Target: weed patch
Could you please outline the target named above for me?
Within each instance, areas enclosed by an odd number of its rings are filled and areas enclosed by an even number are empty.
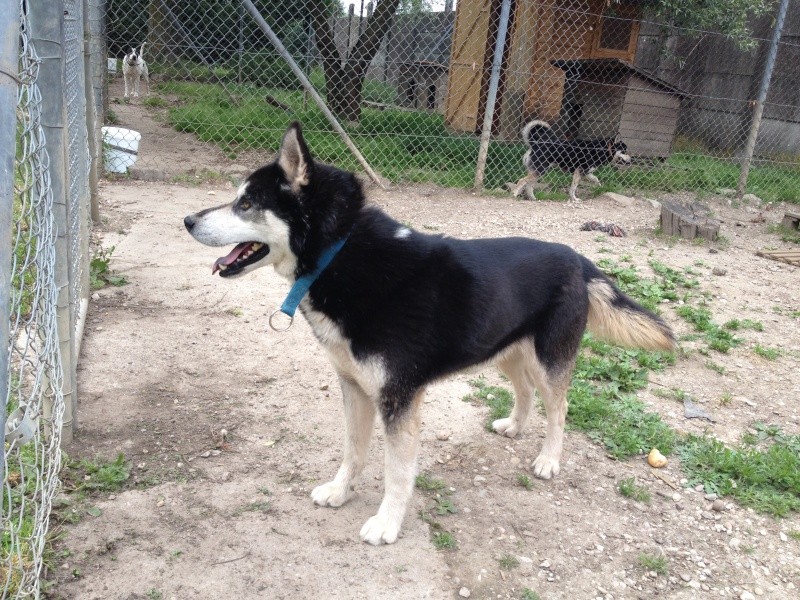
[[[110,268],[111,257],[116,247],[112,246],[107,249],[100,247],[93,256],[90,262],[90,284],[92,289],[97,289],[105,287],[107,285],[120,286],[128,284],[127,277],[116,274]]]
[[[668,572],[668,563],[666,557],[645,553],[643,553],[638,556],[638,561],[641,566],[648,571],[653,571],[660,575],[666,575]]]
[[[474,393],[465,397],[464,401],[479,401],[485,404],[490,408],[489,417],[486,422],[485,426],[488,431],[492,431],[492,424],[495,420],[508,417],[513,407],[514,401],[513,394],[507,389],[497,386],[488,386],[483,378],[479,378],[470,382],[471,385],[477,389]]]
[[[800,511],[800,436],[788,436],[781,434],[779,429],[760,426],[754,436],[745,436],[741,445],[730,449],[718,440],[693,435],[689,435],[678,451],[684,471],[691,485],[703,484],[707,492],[736,498],[741,504],[751,507],[758,511],[781,517],[792,511]]]
[[[646,487],[637,484],[634,476],[620,481],[618,482],[618,490],[620,494],[627,498],[630,498],[639,502],[649,503],[651,499],[650,493]]]

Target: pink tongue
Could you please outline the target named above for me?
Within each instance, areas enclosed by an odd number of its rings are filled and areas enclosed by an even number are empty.
[[[216,259],[212,269],[212,274],[214,274],[220,269],[220,265],[228,266],[234,262],[252,245],[249,241],[244,243],[241,243],[235,246],[227,256]]]

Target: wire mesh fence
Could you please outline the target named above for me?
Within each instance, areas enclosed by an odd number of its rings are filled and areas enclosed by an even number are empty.
[[[3,69],[3,75],[15,79],[16,101],[2,105],[5,115],[14,115],[15,127],[8,141],[13,151],[13,192],[1,198],[11,214],[11,231],[1,231],[4,247],[10,249],[10,265],[2,264],[2,281],[9,281],[9,302],[0,316],[8,325],[8,338],[0,341],[9,353],[2,356],[0,387],[3,396],[2,535],[0,542],[0,588],[3,598],[36,598],[42,594],[53,502],[58,490],[62,457],[61,444],[71,438],[76,406],[76,369],[80,327],[88,299],[90,131],[94,130],[86,103],[94,104],[93,94],[85,87],[87,70],[84,52],[84,2],[75,0],[49,5],[18,0],[5,0],[2,12],[13,66]]]
[[[596,170],[603,189],[729,192],[737,187],[774,25],[776,5],[762,0],[730,0],[693,11],[669,10],[673,2],[625,0],[510,0],[505,24],[501,23],[503,0],[463,0],[443,3],[388,0],[350,4],[324,0],[253,3],[371,166],[393,182],[429,181],[450,186],[472,187],[485,121],[490,140],[482,186],[501,190],[527,173],[522,158],[529,148],[520,131],[532,119],[547,121],[564,154],[574,153],[573,142],[623,140],[633,160],[629,166],[600,165]],[[254,167],[270,159],[288,122],[300,119],[318,159],[352,169],[361,169],[357,160],[241,1],[107,0],[107,44],[116,74],[109,79],[112,114],[125,112],[121,126],[136,129],[135,117],[162,119],[175,132],[189,133],[219,149],[229,161]],[[794,66],[800,55],[800,11],[790,9],[780,39],[746,190],[766,200],[800,200],[800,75]],[[537,198],[563,198],[572,176],[570,169],[551,168],[535,185]],[[142,47],[151,86],[146,88],[142,68],[124,64],[123,56]],[[139,166],[148,166],[152,148],[145,137],[138,152]],[[492,86],[492,63],[499,57],[496,85]],[[120,108],[132,104],[144,109],[133,114]],[[141,79],[141,96],[134,91],[134,79]],[[487,123],[487,107],[494,105]]]

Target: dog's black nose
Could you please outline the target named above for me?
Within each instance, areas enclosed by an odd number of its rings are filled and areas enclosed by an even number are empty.
[[[184,218],[184,224],[186,228],[189,232],[191,232],[195,224],[195,220],[192,214]]]

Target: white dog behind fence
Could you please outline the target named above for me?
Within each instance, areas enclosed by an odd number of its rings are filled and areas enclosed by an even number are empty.
[[[128,99],[131,89],[133,93],[133,97],[139,97],[140,80],[143,78],[147,87],[147,94],[149,95],[150,89],[148,68],[143,56],[143,52],[145,44],[144,42],[138,49],[134,48],[124,57],[122,68],[125,88],[124,97]]]

